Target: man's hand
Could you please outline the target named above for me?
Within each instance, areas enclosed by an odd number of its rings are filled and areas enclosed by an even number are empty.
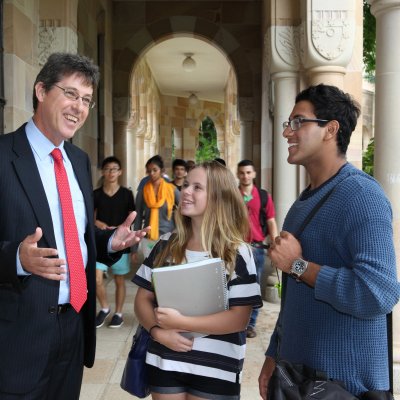
[[[268,356],[267,355],[265,360],[258,379],[259,385],[259,393],[263,400],[267,400],[267,390],[269,381],[275,368],[276,364],[274,359]]]
[[[274,266],[287,273],[290,273],[291,266],[294,260],[302,257],[302,249],[300,243],[290,232],[282,231],[275,239],[271,244],[268,251],[268,254]]]
[[[50,248],[41,248],[36,245],[42,236],[42,232],[41,228],[36,228],[36,232],[31,235],[28,235],[21,243],[19,247],[19,259],[24,270],[32,274],[38,275],[44,278],[52,280],[65,280],[66,267],[65,269],[66,260],[57,258],[58,253],[56,249]]]
[[[131,231],[131,226],[137,214],[136,212],[131,212],[126,219],[116,230],[112,239],[111,247],[113,251],[120,251],[128,247],[130,247],[138,243],[150,230],[149,226],[141,230],[135,231]]]

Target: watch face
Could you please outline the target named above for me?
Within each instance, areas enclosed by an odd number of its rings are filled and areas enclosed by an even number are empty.
[[[292,273],[294,273],[300,275],[304,272],[306,266],[306,262],[305,261],[301,259],[298,259],[294,261],[292,265]]]

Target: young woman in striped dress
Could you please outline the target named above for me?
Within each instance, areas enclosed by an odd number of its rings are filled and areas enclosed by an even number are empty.
[[[181,197],[178,209],[175,214],[176,234],[169,234],[162,236],[150,255],[144,261],[132,281],[139,286],[135,301],[135,313],[140,322],[150,333],[153,339],[150,343],[146,360],[152,397],[155,400],[192,400],[201,399],[224,400],[240,400],[240,386],[246,343],[246,329],[252,309],[263,306],[252,253],[245,241],[248,230],[248,222],[247,211],[244,205],[233,174],[218,162],[212,161],[198,165],[189,172],[181,191]],[[211,257],[220,257],[225,263],[228,282],[228,310],[214,314],[194,317],[185,316],[173,309],[157,307],[151,280],[152,269],[171,263],[178,264],[197,261]],[[206,337],[190,339],[181,335],[181,331],[206,332]]]

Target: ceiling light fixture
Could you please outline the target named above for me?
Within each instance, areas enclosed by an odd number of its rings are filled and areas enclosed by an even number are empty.
[[[193,54],[194,53],[185,53],[185,58],[182,63],[182,65],[183,69],[187,72],[189,72],[193,71],[196,67],[196,63],[194,59],[192,58]]]
[[[199,100],[197,96],[195,95],[197,94],[191,93],[188,99],[190,105],[195,105],[197,104]]]

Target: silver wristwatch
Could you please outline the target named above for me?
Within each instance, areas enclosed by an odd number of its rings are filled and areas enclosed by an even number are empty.
[[[308,267],[308,262],[300,258],[299,258],[293,261],[290,271],[290,275],[291,275],[297,280],[295,281],[300,281],[301,276],[302,276],[307,269]]]

